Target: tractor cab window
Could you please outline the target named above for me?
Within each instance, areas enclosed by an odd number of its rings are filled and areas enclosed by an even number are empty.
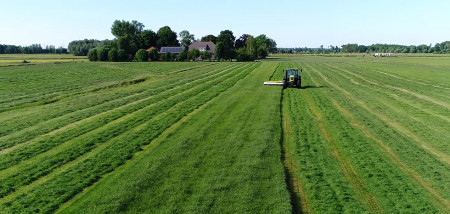
[[[287,74],[288,72],[288,76],[292,75],[296,76],[297,75],[296,72],[297,74],[296,70],[288,70]]]

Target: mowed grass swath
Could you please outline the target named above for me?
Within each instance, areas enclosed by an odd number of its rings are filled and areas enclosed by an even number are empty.
[[[450,101],[450,56],[415,55],[386,58],[334,55],[338,57],[308,56],[285,57],[281,55],[266,61],[241,63],[233,62],[73,63],[2,67],[0,71],[0,112],[0,213],[40,212],[45,213],[141,213],[145,212],[186,213],[443,213],[450,212]],[[302,68],[302,89],[263,86],[263,81],[283,79],[283,69]]]
[[[160,98],[161,102],[156,102],[148,97],[144,99],[150,102],[145,105],[137,101],[131,102],[132,105],[124,106],[130,108],[126,115],[120,114],[124,109],[115,109],[95,119],[83,121],[88,128],[83,128],[82,123],[72,129],[62,130],[61,135],[69,134],[64,131],[71,131],[73,138],[68,141],[61,141],[59,137],[54,137],[52,132],[48,138],[43,137],[42,141],[32,142],[24,146],[14,148],[4,153],[3,161],[11,166],[2,172],[2,195],[13,198],[9,193],[19,195],[20,191],[29,187],[29,184],[39,186],[40,182],[55,186],[49,187],[44,185],[43,189],[50,190],[48,197],[32,197],[31,201],[25,201],[22,205],[30,203],[41,203],[47,206],[40,209],[50,211],[54,208],[55,204],[47,204],[50,198],[57,206],[58,200],[62,200],[79,191],[86,185],[90,184],[103,174],[110,171],[131,157],[133,153],[138,151],[141,146],[147,143],[165,129],[191,111],[228,88],[255,68],[259,64],[234,64],[230,65],[220,64],[214,73],[204,72],[205,79],[200,78],[175,87],[155,96]],[[77,175],[79,180],[68,178],[69,172],[60,173],[64,170],[70,169],[71,165],[76,169],[73,173],[81,173],[88,177]],[[54,188],[61,188],[65,194],[53,196]],[[62,179],[69,179],[78,185],[73,186]],[[50,177],[56,177],[49,183],[42,182]],[[72,186],[73,190],[63,187],[64,185]],[[83,170],[79,171],[82,165],[88,167]],[[93,127],[98,118],[100,124]],[[58,183],[58,175],[61,176],[62,181]],[[45,191],[38,191],[42,194],[46,194]],[[29,170],[23,172],[23,167]],[[28,200],[22,195],[22,200]],[[20,201],[12,200],[16,203]]]

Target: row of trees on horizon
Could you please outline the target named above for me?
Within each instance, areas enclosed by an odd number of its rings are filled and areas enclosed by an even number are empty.
[[[311,48],[305,47],[301,48],[278,48],[274,50],[271,50],[271,53],[303,53],[316,54],[323,53],[327,54],[334,53],[373,53],[377,52],[384,53],[425,53],[446,54],[450,53],[450,41],[446,41],[441,43],[437,43],[433,46],[431,45],[420,45],[416,46],[412,45],[407,46],[403,45],[375,44],[367,46],[363,45],[353,44],[342,45],[341,47],[331,45],[326,48],[322,46],[318,48]],[[57,47],[51,45],[43,47],[39,44],[34,44],[27,46],[8,45],[0,44],[0,54],[65,54],[70,53],[76,56],[87,56],[89,50],[93,48],[99,47],[112,44],[114,40],[102,40],[86,39],[84,40],[72,41],[69,46],[69,49],[61,47],[55,48]],[[201,38],[201,41],[211,41],[216,42],[217,37],[213,35],[209,35]],[[235,44],[236,47],[241,47],[240,45],[247,34],[244,34]]]
[[[41,44],[34,44],[27,46],[6,45],[0,44],[0,54],[67,54],[69,49],[61,47],[56,48],[55,46],[51,45],[47,45],[47,46],[43,48]]]
[[[430,45],[419,45],[415,46],[413,45],[405,46],[407,45],[384,44],[375,44],[367,46],[363,45],[353,44],[347,44],[340,47],[331,45],[326,48],[323,47],[323,45],[318,48],[306,48],[308,47],[300,48],[278,48],[276,52],[279,53],[304,53],[317,54],[322,53],[326,54],[335,53],[390,53],[425,53],[446,54],[450,53],[450,41],[444,41],[446,42],[436,43],[433,47],[430,43]]]

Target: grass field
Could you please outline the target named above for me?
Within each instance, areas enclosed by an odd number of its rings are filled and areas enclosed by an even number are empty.
[[[23,66],[27,65],[48,64],[73,63],[76,62],[86,62],[89,60],[84,56],[74,56],[70,54],[0,54],[0,67],[7,66]]]
[[[146,212],[157,213],[449,213],[450,207],[450,56],[412,55],[388,58],[374,58],[367,56],[286,56],[278,55],[259,62],[249,63],[226,62],[166,63],[71,63],[0,67],[0,208],[0,213],[142,213]],[[302,68],[303,89],[263,86],[264,80],[281,80],[284,68]]]

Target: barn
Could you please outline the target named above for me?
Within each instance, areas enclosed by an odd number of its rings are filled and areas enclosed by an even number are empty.
[[[163,54],[164,54],[168,52],[173,53],[171,54],[177,55],[181,53],[185,48],[183,47],[161,47],[160,52],[158,53]]]

